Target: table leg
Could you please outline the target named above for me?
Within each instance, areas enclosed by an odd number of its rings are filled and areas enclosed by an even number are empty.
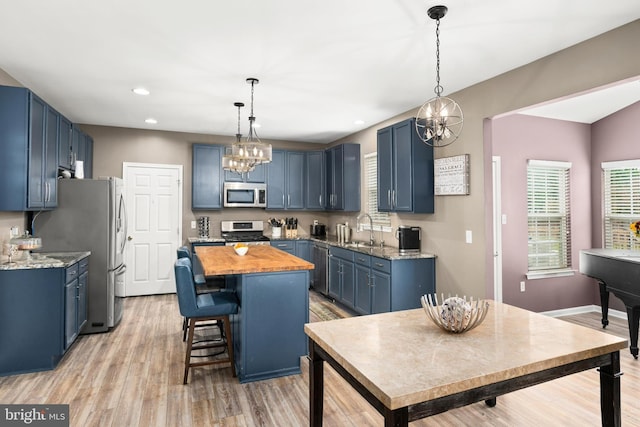
[[[385,408],[383,416],[385,420],[384,425],[386,427],[408,427],[408,409],[409,408],[405,407],[394,410],[392,410]]]
[[[309,365],[309,403],[310,413],[309,418],[311,427],[322,427],[323,419],[323,382],[324,378],[323,374],[324,362],[323,360],[316,351],[316,344],[313,340],[309,339],[309,356],[310,360]]]
[[[488,399],[485,400],[485,404],[489,407],[495,407],[497,403],[497,398],[495,397]]]
[[[600,367],[601,415],[601,422],[603,427],[621,427],[621,408],[620,385],[620,377],[622,374],[620,371],[620,353],[617,351],[610,354],[612,362],[608,365]]]

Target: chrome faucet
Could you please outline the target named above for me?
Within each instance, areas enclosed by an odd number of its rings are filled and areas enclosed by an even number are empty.
[[[362,231],[362,227],[360,223],[360,219],[363,217],[368,217],[370,225],[370,234],[369,245],[373,247],[375,243],[373,235],[373,221],[371,216],[367,213],[362,213],[357,217],[356,222],[356,228],[358,231]]]

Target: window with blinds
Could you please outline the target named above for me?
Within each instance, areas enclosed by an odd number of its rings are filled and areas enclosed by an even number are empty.
[[[389,214],[385,212],[379,212],[377,208],[378,193],[377,184],[377,153],[371,153],[364,156],[366,189],[366,211],[372,218],[374,224],[377,225],[390,226],[390,221]]]
[[[566,269],[571,267],[570,205],[570,184],[569,180],[571,163],[550,161],[529,160],[527,168],[527,201],[528,223],[528,271],[537,271]]]
[[[609,162],[602,163],[603,175],[603,198],[604,212],[603,216],[604,248],[640,250],[640,240],[636,238],[629,227],[631,223],[640,220],[640,160],[631,160],[627,161]]]

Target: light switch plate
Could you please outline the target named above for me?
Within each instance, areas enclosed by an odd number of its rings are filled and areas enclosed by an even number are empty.
[[[194,220],[195,221],[191,221],[191,229],[196,229],[196,221]]]
[[[466,243],[471,244],[472,242],[472,231],[470,230],[466,230]]]

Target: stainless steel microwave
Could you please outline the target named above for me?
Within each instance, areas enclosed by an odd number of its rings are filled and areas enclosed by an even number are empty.
[[[229,182],[224,182],[223,189],[223,197],[224,207],[249,207],[262,208],[266,207],[266,184],[262,183],[251,183]]]

